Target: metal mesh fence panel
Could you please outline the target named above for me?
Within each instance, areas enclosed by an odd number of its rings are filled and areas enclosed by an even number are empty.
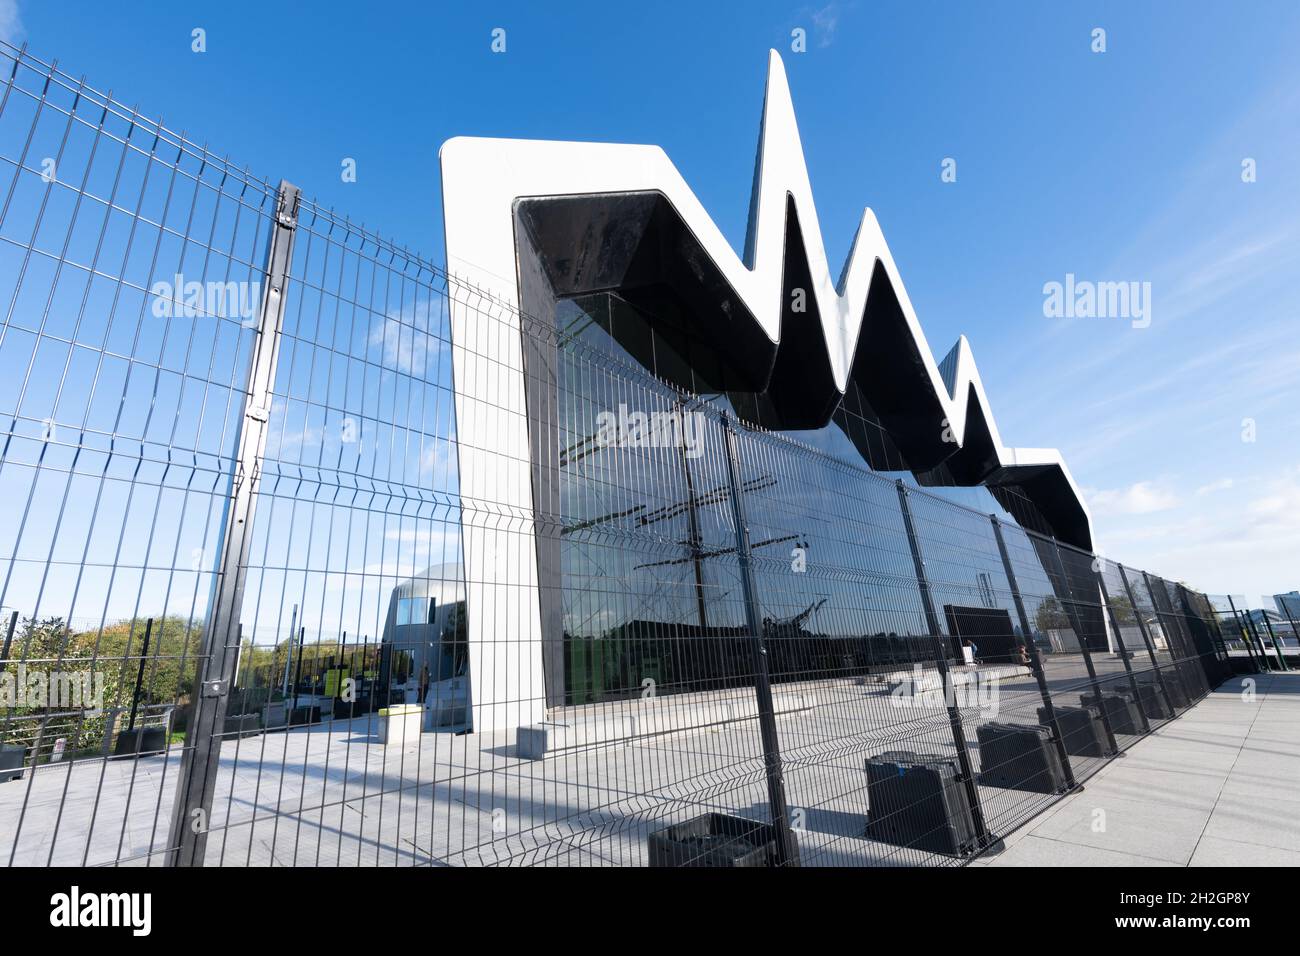
[[[5,745],[23,749],[27,774],[4,788],[0,853],[10,864],[80,864],[148,858],[166,845],[166,817],[213,579],[212,561],[234,468],[233,454],[252,339],[246,298],[259,280],[276,191],[216,156],[22,52],[0,48],[0,293],[5,309],[0,334],[0,411],[5,423],[0,471],[6,513],[0,543],[0,601],[11,624],[7,668],[57,692],[10,703],[3,720]],[[139,750],[161,754],[147,763],[112,756]]]
[[[704,386],[689,390],[647,372],[644,348],[663,366],[682,357],[602,303],[562,302],[548,321],[524,315],[281,184],[278,189],[21,51],[0,46],[0,421],[2,671],[26,692],[30,674],[45,691],[4,703],[0,854],[9,864],[376,865],[957,865],[984,851],[1226,678],[1237,652],[1253,666],[1261,657],[1236,609],[1164,580],[1096,557],[849,458],[741,421],[745,400]]]

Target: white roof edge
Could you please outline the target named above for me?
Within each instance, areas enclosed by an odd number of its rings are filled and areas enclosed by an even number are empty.
[[[1084,514],[1091,535],[1091,518],[1086,503],[1058,450],[1005,447],[968,342],[960,336],[953,391],[947,389],[877,219],[866,207],[839,282],[832,279],[783,62],[776,51],[770,51],[764,110],[745,256],[738,255],[664,151],[658,146],[463,137],[451,138],[440,149],[448,272],[517,308],[518,290],[513,211],[517,198],[656,190],[666,196],[773,344],[780,336],[787,194],[798,213],[817,308],[835,383],[841,393],[846,388],[876,261],[881,263],[959,449],[964,445],[969,397],[972,387],[1002,467],[1055,466],[1061,469]]]

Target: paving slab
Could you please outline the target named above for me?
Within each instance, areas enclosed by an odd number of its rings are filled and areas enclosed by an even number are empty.
[[[979,862],[991,866],[1100,866],[1159,865],[1300,866],[1300,730],[1300,673],[1233,678],[1175,721],[1159,728],[1089,778],[1083,791],[1064,798],[1054,810],[1030,822],[1003,853]]]
[[[1245,866],[1300,867],[1300,851],[1289,850],[1252,844],[1244,845],[1238,840],[1225,839],[1207,835],[1201,840],[1189,866],[1193,867],[1212,866]]]
[[[1205,836],[1252,845],[1300,852],[1300,799],[1270,799],[1255,801],[1221,802],[1214,810],[1205,830]]]
[[[988,861],[986,865],[1021,867],[1064,866],[1112,867],[1153,867],[1178,865],[1166,860],[1136,854],[1047,838],[1030,833],[1016,843],[1014,848]]]

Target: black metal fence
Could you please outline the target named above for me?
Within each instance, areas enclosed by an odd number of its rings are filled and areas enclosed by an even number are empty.
[[[948,865],[970,860],[1238,670],[1270,666],[1249,621],[1185,587],[1076,549],[844,456],[744,424],[726,403],[685,393],[563,331],[533,321],[282,185],[274,187],[22,51],[0,46],[0,412],[5,426],[0,453],[0,603],[4,617],[0,856],[10,864],[407,865]],[[556,350],[562,429],[541,455],[558,488],[553,507],[527,514],[460,487],[460,457],[491,452],[502,408],[457,408],[454,375],[497,373],[504,353],[478,344],[523,334]],[[598,441],[600,415],[622,407],[676,415],[675,440],[624,447]],[[493,581],[466,580],[466,548],[556,554],[559,586],[537,581],[528,560],[503,559]],[[542,618],[545,687],[520,679],[520,610],[541,597],[555,612]],[[472,726],[485,695],[543,719],[491,731]],[[469,309],[477,341],[452,341],[450,314]]]

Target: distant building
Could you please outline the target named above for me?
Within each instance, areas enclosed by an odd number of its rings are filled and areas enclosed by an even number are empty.
[[[1244,612],[1243,616],[1247,618],[1258,632],[1262,641],[1267,645],[1270,641],[1270,628],[1273,635],[1280,641],[1289,644],[1297,638],[1292,623],[1280,612],[1266,609],[1252,609]]]
[[[1294,622],[1300,622],[1300,591],[1293,590],[1292,592],[1274,595],[1274,600],[1283,617],[1287,617]]]
[[[400,689],[408,702],[425,704],[425,729],[458,728],[468,723],[469,687],[466,673],[468,660],[464,592],[459,565],[445,564],[431,567],[397,585],[391,593],[383,636],[391,667],[389,683]]]

